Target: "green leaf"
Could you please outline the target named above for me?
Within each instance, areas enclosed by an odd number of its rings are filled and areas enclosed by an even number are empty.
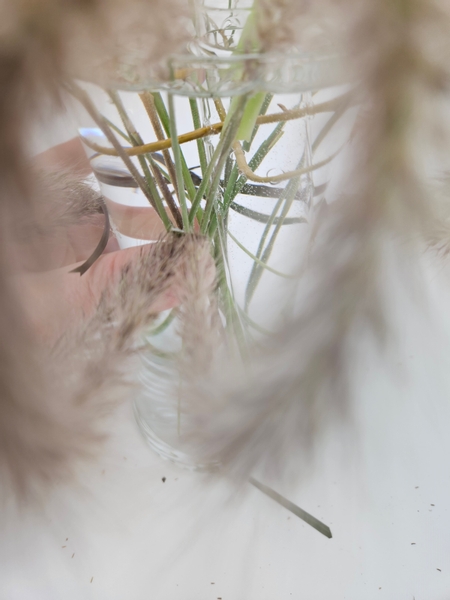
[[[288,510],[326,537],[330,539],[332,538],[332,533],[329,527],[322,522],[287,499],[267,486],[250,477],[249,482],[263,493]]]

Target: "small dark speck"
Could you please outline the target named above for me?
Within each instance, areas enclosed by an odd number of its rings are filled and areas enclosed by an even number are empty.
[[[76,555],[75,554],[74,552],[71,558],[74,559],[72,558]]]
[[[381,590],[383,588],[380,587],[377,589]]]
[[[179,479],[177,478],[173,479],[176,481]]]
[[[94,578],[93,576],[90,581],[90,583],[92,583]]]
[[[69,538],[66,538],[66,540],[67,542]]]
[[[166,477],[162,477],[162,482],[164,483],[166,481]]]
[[[415,486],[415,489],[419,489],[419,486]]]
[[[126,459],[127,461],[127,457],[123,457],[125,461]]]
[[[66,548],[65,544],[63,547],[62,545],[62,548]]]
[[[287,520],[290,520],[291,517],[289,517],[291,516],[287,517]]]
[[[411,543],[411,545],[416,545],[416,543]]]
[[[436,505],[434,504],[429,504],[434,507]]]
[[[438,571],[441,572],[441,569],[437,568]]]
[[[216,582],[211,582],[211,585],[214,585],[215,583]]]

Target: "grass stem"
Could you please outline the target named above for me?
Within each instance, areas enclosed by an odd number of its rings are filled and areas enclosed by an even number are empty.
[[[171,137],[174,142],[172,147],[174,159],[176,175],[176,187],[178,190],[178,196],[181,208],[183,228],[185,232],[189,232],[191,228],[187,207],[185,191],[185,181],[183,175],[183,169],[181,159],[181,153],[177,133],[176,118],[173,95],[169,92],[168,97],[168,102],[170,122],[170,133]]]

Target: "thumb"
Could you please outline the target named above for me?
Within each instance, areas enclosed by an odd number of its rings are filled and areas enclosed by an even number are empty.
[[[122,279],[124,271],[137,267],[143,257],[151,252],[152,244],[126,249],[102,255],[83,276],[71,271],[82,263],[76,264],[42,273],[33,273],[19,276],[20,296],[25,299],[25,308],[32,326],[40,336],[53,341],[64,333],[66,329],[75,327],[93,315],[104,293],[117,287]],[[175,281],[152,304],[148,311],[156,313],[172,308],[179,303]],[[157,260],[154,266],[155,271],[159,266]],[[152,269],[151,259],[147,267]]]

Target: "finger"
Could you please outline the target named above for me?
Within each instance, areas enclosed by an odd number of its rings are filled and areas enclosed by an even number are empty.
[[[155,209],[151,207],[129,206],[113,201],[107,197],[104,197],[111,221],[113,222],[118,232],[131,238],[142,240],[156,240],[166,232],[164,224]],[[196,219],[194,225],[194,231],[199,232],[200,228]]]
[[[81,176],[88,176],[92,171],[90,163],[87,157],[80,139],[76,137],[66,142],[53,147],[41,153],[34,157],[33,162],[37,167],[45,169],[55,169],[55,167],[69,171]]]
[[[75,287],[77,291],[73,297],[75,302],[83,307],[83,310],[90,314],[93,312],[98,305],[105,291],[109,288],[113,289],[120,283],[125,269],[138,263],[142,259],[142,255],[151,249],[150,245],[136,247],[114,252],[104,255],[81,277],[76,277],[77,281],[70,280],[71,286]],[[159,312],[174,307],[179,301],[177,290],[175,284],[171,287],[154,302],[151,308],[151,312]],[[67,273],[68,277],[75,274]]]
[[[135,207],[123,205],[104,197],[110,218],[120,233],[130,238],[153,241],[159,238],[165,231],[165,227],[161,219],[155,210],[151,207]]]

